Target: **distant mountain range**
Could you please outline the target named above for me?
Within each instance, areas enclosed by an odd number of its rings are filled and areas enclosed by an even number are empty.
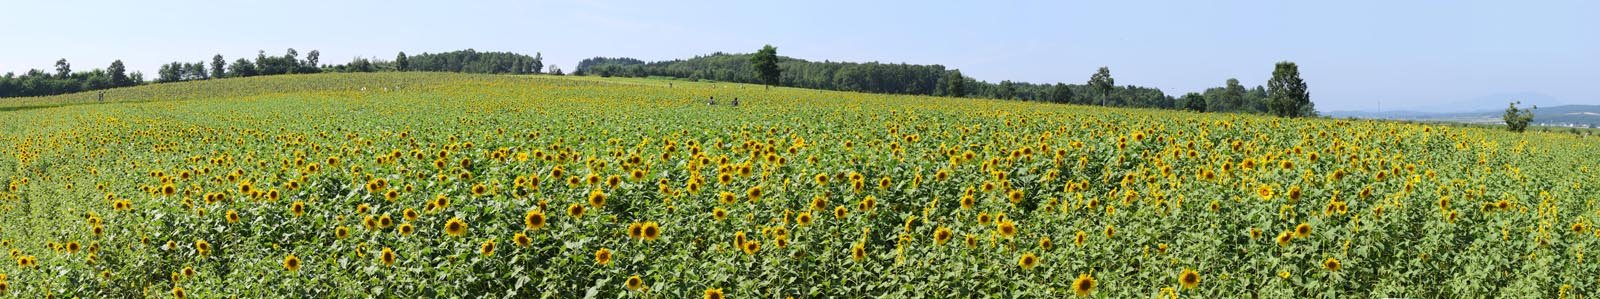
[[[1440,121],[1485,124],[1494,124],[1503,123],[1504,108],[1493,110],[1462,111],[1458,108],[1451,112],[1424,112],[1410,109],[1404,110],[1375,112],[1371,111],[1330,111],[1322,114],[1332,117],[1339,118],[1389,119],[1400,120]],[[1548,106],[1541,104],[1535,111],[1533,125],[1548,126],[1573,127],[1600,127],[1600,105],[1570,105]],[[1449,111],[1452,109],[1427,109],[1431,111]],[[1528,101],[1524,101],[1524,106],[1529,106]],[[1499,101],[1503,102],[1505,98],[1501,97]],[[1480,105],[1471,107],[1484,107]]]

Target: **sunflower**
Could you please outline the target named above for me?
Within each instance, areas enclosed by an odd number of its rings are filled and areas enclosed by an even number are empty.
[[[590,205],[596,208],[599,208],[605,205],[606,199],[606,195],[598,189],[595,189],[590,192],[587,198]]]
[[[480,253],[486,256],[492,256],[494,252],[496,244],[494,239],[489,239],[483,243],[480,247]]]
[[[396,261],[397,255],[392,249],[388,247],[384,247],[381,252],[380,257],[380,261],[383,265],[388,266],[392,266]]]
[[[225,218],[228,223],[233,224],[240,222],[240,216],[235,210],[231,210],[231,209],[225,212]]]
[[[1025,253],[1020,257],[1018,261],[1018,265],[1024,269],[1031,269],[1039,263],[1039,258],[1031,253]]]
[[[1295,227],[1294,233],[1297,238],[1302,238],[1309,237],[1313,232],[1312,226],[1307,223],[1301,223]]]
[[[178,299],[182,299],[186,298],[186,291],[181,287],[174,287],[172,290],[174,297]]]
[[[628,226],[627,231],[628,236],[632,239],[639,239],[643,237],[643,224],[638,222],[633,222]]]
[[[875,208],[876,204],[876,198],[871,195],[867,195],[860,203],[860,209],[864,211],[869,211]]]
[[[572,203],[567,209],[568,214],[574,218],[582,218],[585,212],[585,208],[581,205],[576,203]]]
[[[282,263],[284,267],[287,271],[293,272],[298,271],[301,265],[301,260],[293,254],[289,254],[284,258]]]
[[[538,230],[542,228],[545,224],[546,220],[544,213],[540,211],[536,210],[529,210],[525,215],[523,221],[525,225],[528,230]]]
[[[977,218],[978,224],[983,225],[989,225],[993,219],[991,215],[987,212],[981,212],[976,216]]]
[[[1249,232],[1251,239],[1259,239],[1262,235],[1262,231],[1258,228],[1251,228],[1250,232]]]
[[[834,214],[836,218],[841,219],[845,218],[848,214],[848,210],[845,206],[841,205],[837,206],[834,210]]]
[[[811,212],[805,212],[798,214],[795,218],[796,224],[802,226],[807,225],[811,223],[813,219]]]
[[[1110,225],[1108,225],[1105,229],[1105,236],[1109,239],[1114,237],[1115,230],[1114,226]]]
[[[713,209],[712,214],[713,219],[719,221],[726,219],[728,212],[724,209],[718,207]]]
[[[1328,258],[1322,262],[1322,266],[1326,269],[1330,271],[1337,272],[1340,270],[1341,265],[1340,261],[1334,258]]]
[[[1263,184],[1257,187],[1256,193],[1261,199],[1265,200],[1269,200],[1273,198],[1274,192],[1271,186]]]
[[[1292,231],[1285,231],[1279,234],[1276,238],[1276,242],[1281,246],[1286,246],[1290,244],[1294,237]]]
[[[1017,228],[1013,222],[1009,220],[999,221],[999,223],[997,226],[1000,234],[1005,237],[1009,238],[1014,236],[1017,232]]]
[[[1087,296],[1094,291],[1096,284],[1096,280],[1089,274],[1080,274],[1074,281],[1072,285],[1074,293],[1079,296]]]
[[[609,265],[613,258],[612,252],[606,248],[602,248],[595,252],[595,259],[597,264],[604,265]]]
[[[632,275],[626,279],[625,284],[626,287],[631,290],[638,291],[645,288],[644,284],[641,277],[637,275]]]
[[[761,186],[753,186],[748,189],[746,193],[747,199],[752,202],[758,201],[762,198],[763,190]]]
[[[339,226],[335,228],[335,237],[338,239],[344,239],[349,237],[350,233],[348,228],[344,226]]]
[[[1039,242],[1040,248],[1044,251],[1049,251],[1053,249],[1053,241],[1047,236],[1042,238]]]
[[[758,241],[747,241],[740,247],[746,254],[753,255],[759,252],[761,243]]]
[[[732,204],[737,201],[737,197],[734,193],[725,191],[720,193],[719,193],[718,197],[720,202],[727,204]]]
[[[411,208],[406,208],[402,213],[403,219],[407,221],[414,221],[420,217],[419,213],[415,210]]]
[[[196,250],[199,255],[205,255],[209,254],[211,247],[210,243],[202,239],[195,242],[195,246]],[[75,242],[68,244],[70,245],[74,245],[77,243]]]
[[[298,217],[303,216],[306,211],[306,206],[304,202],[300,201],[296,201],[290,205],[290,211],[292,216]]]
[[[938,245],[943,245],[953,237],[953,232],[949,228],[940,226],[936,229],[934,233],[934,239]]]
[[[642,238],[647,241],[655,241],[659,239],[661,231],[661,229],[658,223],[652,221],[644,223],[642,229]]]
[[[854,260],[859,261],[864,261],[867,257],[867,252],[865,246],[861,243],[856,243],[852,248],[852,256]],[[973,239],[969,235],[969,242]]]
[[[463,236],[468,230],[468,225],[464,222],[458,218],[453,217],[447,221],[444,227],[445,234],[452,236],[457,237]]]
[[[412,234],[415,230],[414,226],[408,223],[404,224],[402,224],[398,227],[397,232],[402,235],[408,235]]]
[[[966,209],[970,210],[977,204],[974,197],[970,195],[965,195],[960,198],[960,205],[962,209]]]
[[[1024,193],[1019,190],[1011,190],[1007,195],[1010,202],[1015,203],[1020,203],[1024,197]]]
[[[451,202],[449,198],[442,194],[438,194],[432,202],[434,208],[439,209],[443,209],[448,207]]]
[[[1195,288],[1200,283],[1201,279],[1200,275],[1195,271],[1191,269],[1184,269],[1180,274],[1178,278],[1179,282],[1184,288],[1189,289]]]
[[[721,288],[709,288],[704,291],[703,299],[725,299],[723,292]]]

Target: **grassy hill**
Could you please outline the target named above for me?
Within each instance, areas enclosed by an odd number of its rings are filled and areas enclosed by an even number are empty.
[[[9,101],[0,112],[0,242],[14,262],[0,263],[0,297],[118,298],[579,297],[1004,297],[1059,298],[1087,294],[1118,299],[1169,293],[1198,297],[1554,297],[1600,289],[1600,265],[1578,259],[1600,245],[1592,196],[1600,193],[1600,140],[1580,135],[1364,120],[1298,119],[921,96],[872,94],[649,79],[420,73],[280,75],[155,85],[109,91],[107,104],[80,94]]]

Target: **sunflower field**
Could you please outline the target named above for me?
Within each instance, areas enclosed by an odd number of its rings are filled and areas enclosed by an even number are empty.
[[[1292,119],[985,100],[867,94],[663,80],[411,73],[290,75],[154,85],[108,91],[107,104],[68,94],[0,105],[0,247],[11,261],[0,264],[0,298],[947,298],[1480,297],[1582,298],[1600,292],[1600,262],[1585,256],[1599,246],[1600,142],[1571,135],[1356,120]]]

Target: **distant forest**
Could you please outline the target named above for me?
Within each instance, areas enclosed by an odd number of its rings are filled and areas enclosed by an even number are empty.
[[[545,68],[540,54],[528,55],[505,52],[478,52],[472,49],[433,54],[425,53],[408,56],[402,51],[392,60],[380,60],[357,57],[344,64],[330,65],[320,64],[320,52],[314,49],[303,56],[291,47],[282,55],[269,56],[261,50],[254,59],[238,58],[230,62],[221,54],[213,56],[209,61],[177,62],[162,65],[153,81],[146,81],[143,74],[136,71],[129,74],[121,60],[114,61],[107,68],[76,72],[72,71],[71,64],[64,59],[58,60],[54,72],[34,69],[20,75],[9,73],[0,78],[0,98],[43,96],[148,84],[254,76],[332,72],[366,72],[411,71],[479,73],[500,74],[540,74]],[[560,70],[551,65],[550,71],[560,75]]]
[[[1205,111],[1285,114],[1283,110],[1299,111],[1290,115],[1316,116],[1296,70],[1292,70],[1303,104],[1275,110],[1267,87],[1245,87],[1234,79],[1226,79],[1224,85],[1182,95],[1168,94],[1157,88],[1132,85],[1116,86],[1108,68],[1101,68],[1084,84],[1053,83],[1046,84],[1006,81],[995,83],[977,80],[940,65],[921,65],[897,63],[812,61],[780,56],[774,50],[764,55],[768,68],[775,59],[778,73],[774,85],[818,89],[875,93],[987,98],[1126,107]],[[505,52],[478,52],[472,49],[441,53],[398,54],[391,60],[356,57],[344,64],[321,64],[319,51],[313,50],[303,55],[291,47],[282,55],[269,56],[262,50],[252,59],[238,58],[230,62],[219,54],[206,61],[170,63],[162,66],[153,81],[147,81],[139,71],[128,73],[121,60],[114,61],[107,68],[75,72],[65,58],[56,62],[54,71],[34,69],[20,75],[9,73],[0,78],[0,98],[42,96],[147,84],[269,75],[335,72],[376,72],[409,71],[505,74],[565,74],[558,66],[545,66],[541,54],[529,55]],[[694,80],[764,84],[752,60],[757,54],[731,54],[719,52],[684,60],[646,62],[638,59],[597,57],[583,60],[574,68],[573,74],[607,77],[669,77]]]
[[[1258,113],[1269,113],[1270,94],[1264,86],[1244,87],[1235,79],[1228,79],[1223,86],[1210,88],[1200,93],[1190,93],[1179,96],[1170,95],[1157,88],[1131,85],[1118,86],[1109,85],[1103,94],[1090,84],[1042,84],[1007,81],[993,83],[964,76],[958,70],[948,69],[941,65],[920,65],[871,62],[864,63],[823,61],[819,62],[779,56],[778,61],[781,71],[778,85],[804,88],[877,93],[987,98],[1126,107]],[[670,77],[694,80],[747,83],[761,83],[751,63],[753,54],[731,54],[718,52],[685,60],[646,62],[638,59],[598,57],[583,60],[573,70],[573,74],[607,77]],[[1307,102],[1299,115],[1308,116],[1315,115],[1314,107]],[[1111,80],[1107,69],[1106,80]]]

